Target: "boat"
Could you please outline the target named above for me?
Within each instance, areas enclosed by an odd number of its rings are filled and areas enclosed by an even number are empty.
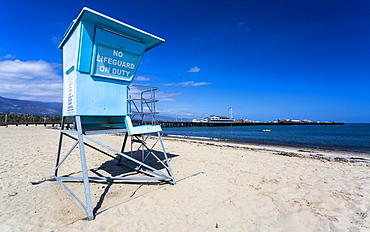
[[[270,132],[272,130],[266,129],[264,129],[263,132]]]

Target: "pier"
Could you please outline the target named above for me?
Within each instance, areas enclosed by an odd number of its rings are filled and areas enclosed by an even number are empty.
[[[166,121],[158,121],[158,124],[162,126],[163,127],[207,127],[228,126],[245,126],[264,125],[344,125],[344,122],[188,122]]]
[[[162,127],[208,127],[231,126],[244,126],[265,125],[344,125],[344,122],[213,122],[198,122],[176,121],[159,121],[156,123]],[[7,124],[3,123],[0,124],[1,126],[12,125],[18,126],[19,125],[23,125],[27,126],[32,125],[37,126],[39,125],[55,127],[60,127],[61,121],[54,121],[52,122],[7,122]],[[69,122],[67,126],[72,126],[73,122]],[[135,121],[132,123],[137,124]]]

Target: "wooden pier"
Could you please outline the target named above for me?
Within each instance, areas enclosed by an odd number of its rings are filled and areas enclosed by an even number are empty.
[[[158,124],[162,126],[163,127],[209,127],[230,126],[245,126],[264,125],[344,125],[344,122],[188,122],[166,121],[158,121]]]
[[[223,122],[197,122],[175,121],[158,121],[158,125],[160,125],[163,127],[218,127],[223,126],[221,127],[228,126],[243,126],[266,125],[344,125],[344,122]],[[47,126],[56,127],[60,127],[61,121],[55,121],[53,122],[7,122],[7,125],[16,125],[14,126],[23,125],[27,126],[31,125],[36,126],[40,125],[45,127]],[[6,123],[0,123],[1,126],[6,126]],[[65,126],[72,126],[72,123],[67,123],[69,124]]]

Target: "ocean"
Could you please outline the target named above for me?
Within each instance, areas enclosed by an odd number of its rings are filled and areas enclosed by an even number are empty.
[[[282,145],[293,145],[321,148],[354,151],[370,154],[370,123],[347,123],[343,125],[268,125],[242,126],[208,127],[167,127],[163,128],[164,135],[172,135],[187,136],[210,139],[215,139],[239,142]],[[266,132],[265,130],[271,130]]]

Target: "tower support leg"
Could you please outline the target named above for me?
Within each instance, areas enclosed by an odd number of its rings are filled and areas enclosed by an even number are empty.
[[[65,130],[64,127],[68,117],[62,117],[57,157],[56,158],[56,164],[54,172],[54,179],[60,183],[61,185],[71,197],[83,210],[87,216],[88,220],[94,220],[94,214],[92,202],[90,185],[89,180],[109,181],[118,180],[132,180],[136,181],[143,180],[154,181],[152,180],[166,181],[172,184],[175,184],[174,177],[170,166],[168,157],[163,144],[161,134],[158,130],[158,126],[153,126],[145,127],[148,133],[140,133],[130,134],[127,128],[119,128],[115,130],[108,129],[107,131],[99,129],[89,130],[84,130],[81,116],[74,116],[74,126],[72,130]],[[132,168],[132,170],[146,174],[146,176],[117,176],[107,177],[103,176],[93,177],[88,176],[89,172],[85,147],[86,146],[111,157],[119,160],[119,165],[122,157],[131,162],[127,167]],[[75,177],[70,174],[66,175],[58,176],[58,171],[60,167],[77,146],[79,149],[79,153],[82,172],[81,171],[82,176]],[[120,151],[112,148],[90,137],[89,135],[100,134],[108,134],[111,133],[125,133],[124,140]],[[145,152],[142,155],[142,161],[133,157],[131,148],[131,156],[124,153],[128,138],[129,135],[136,138],[135,141],[140,143],[137,151]],[[84,189],[84,200],[82,197],[79,199],[67,186],[63,181],[82,181]],[[63,137],[65,136],[75,141],[63,158],[61,157]],[[168,174],[167,174],[157,167],[145,162],[148,155],[152,155],[157,160],[155,164],[160,164],[167,170]],[[161,160],[155,153],[154,148],[158,141],[159,140],[165,160]],[[150,133],[157,133],[159,139],[151,145],[147,144],[146,139],[149,138]],[[131,165],[132,162],[138,166],[136,168]],[[112,156],[109,152],[113,152],[117,157]],[[101,150],[101,147],[105,148],[108,152]],[[134,142],[133,138],[131,138],[131,142]]]
[[[56,164],[54,174],[55,178],[56,177],[58,173],[58,168],[60,159],[62,143],[63,135],[62,131],[64,128],[64,124],[65,118],[63,117],[62,116],[60,134],[59,139],[58,150],[56,160]]]
[[[86,204],[86,213],[88,217],[89,220],[93,220],[94,218],[92,206],[92,203],[90,191],[90,186],[88,177],[88,173],[86,157],[84,145],[83,133],[82,128],[80,115],[75,117],[76,122],[78,137],[80,154],[80,158],[82,167],[83,181],[84,185],[84,189]]]

